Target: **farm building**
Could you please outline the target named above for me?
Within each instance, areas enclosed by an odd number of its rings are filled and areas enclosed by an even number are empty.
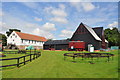
[[[47,50],[47,49],[52,50],[52,49],[55,50],[53,49],[58,50],[67,50],[68,48],[68,46],[69,40],[48,40],[50,41],[46,41],[44,45],[44,49]]]
[[[16,48],[21,49],[27,49],[25,48],[31,45],[35,47],[34,48],[38,49],[42,49],[43,47],[44,42],[47,41],[46,38],[34,35],[20,32],[17,32],[13,31],[7,39],[7,48],[12,49],[13,48],[18,49]],[[13,46],[15,47],[12,47]]]
[[[87,50],[89,45],[93,45],[96,51],[97,50],[101,48],[106,49],[108,45],[108,41],[104,38],[104,32],[103,27],[100,27],[92,28],[82,23],[78,26],[78,27],[76,31],[75,31],[69,41],[68,39],[67,42],[63,45],[62,41],[66,41],[64,40],[58,40],[46,41],[44,45],[44,49],[50,49],[51,47],[57,50],[65,49],[69,49],[73,47],[74,48],[83,49]],[[57,45],[54,44],[60,44],[58,45]],[[52,46],[53,44],[54,45],[56,46]],[[61,46],[63,47],[58,47]],[[52,44],[49,44],[50,43]]]

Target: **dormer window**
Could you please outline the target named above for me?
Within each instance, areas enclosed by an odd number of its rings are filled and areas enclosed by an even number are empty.
[[[15,34],[12,35],[15,36]]]

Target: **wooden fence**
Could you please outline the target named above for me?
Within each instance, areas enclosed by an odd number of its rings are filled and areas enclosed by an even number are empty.
[[[24,64],[25,66],[26,62],[30,61],[30,62],[35,59],[39,57],[40,55],[41,57],[41,53],[39,51],[38,53],[32,54],[28,54],[28,55],[15,58],[13,58],[1,59],[0,60],[1,61],[13,60],[17,60],[17,63],[15,64],[8,65],[4,65],[0,66],[0,68],[3,67],[15,66],[20,67],[20,64]],[[20,62],[20,59],[23,59],[23,62]],[[30,58],[26,60],[26,57],[28,57]]]
[[[18,51],[2,51],[3,53],[8,54],[27,54],[27,52],[31,53],[35,53],[39,51],[33,50],[35,51],[28,50],[30,51],[24,50],[20,50]]]

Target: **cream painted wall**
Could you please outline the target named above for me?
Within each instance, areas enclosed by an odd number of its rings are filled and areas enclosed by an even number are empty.
[[[9,37],[7,39],[7,44],[11,44],[20,45],[26,45],[30,46],[28,45],[39,46],[43,46],[44,42],[38,41],[33,41],[32,43],[31,39],[29,44],[29,40],[23,40],[23,43],[22,40],[15,32],[14,30]],[[15,35],[14,36],[14,34],[15,34]],[[35,44],[35,42],[36,42],[36,43]]]

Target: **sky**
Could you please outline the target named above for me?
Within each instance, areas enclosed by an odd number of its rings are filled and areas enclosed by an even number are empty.
[[[70,38],[77,28],[81,22],[91,27],[104,27],[105,30],[107,28],[118,27],[118,3],[116,2],[2,2],[2,4],[0,4],[1,8],[0,9],[0,18],[1,16],[0,22],[0,26],[2,26],[2,28],[0,31],[0,33],[4,33],[10,29],[13,28],[21,30],[23,33],[27,33],[45,37],[45,38],[50,39],[63,39]]]

